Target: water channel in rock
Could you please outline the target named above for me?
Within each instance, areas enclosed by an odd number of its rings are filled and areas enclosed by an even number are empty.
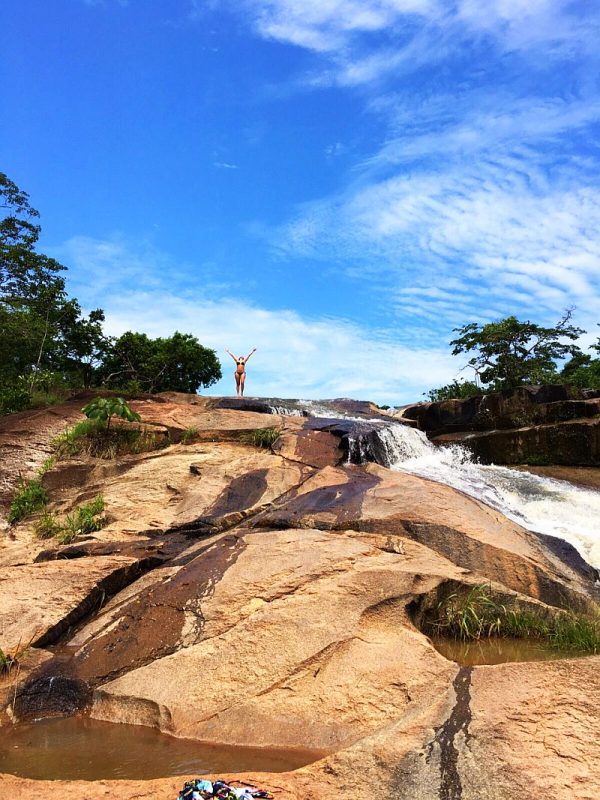
[[[46,719],[5,728],[0,739],[0,772],[36,779],[53,780],[147,779],[180,775],[229,774],[236,772],[282,772],[292,770],[313,762],[324,756],[322,752],[307,750],[237,747],[211,744],[169,736],[149,727],[103,722],[88,718],[72,717]]]
[[[587,656],[591,654],[575,651],[566,651],[551,647],[548,643],[542,640],[504,637],[492,637],[466,641],[436,636],[431,636],[432,645],[446,658],[464,666],[494,665],[494,664],[535,661],[546,661]]]

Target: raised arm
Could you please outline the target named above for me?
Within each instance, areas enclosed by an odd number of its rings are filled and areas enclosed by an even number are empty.
[[[247,361],[251,356],[255,351],[256,353],[256,348],[252,348],[254,349],[246,356],[245,361]]]
[[[234,361],[235,362],[237,363],[237,359],[226,347],[225,350],[231,357]]]

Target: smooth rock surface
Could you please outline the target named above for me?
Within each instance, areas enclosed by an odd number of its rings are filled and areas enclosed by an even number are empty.
[[[107,527],[66,547],[34,540],[32,519],[18,524],[3,543],[0,577],[0,646],[30,629],[42,644],[60,637],[57,654],[34,647],[31,661],[7,691],[0,684],[0,735],[10,735],[8,713],[17,718],[84,711],[98,718],[154,726],[167,732],[232,744],[311,747],[329,752],[325,758],[290,774],[246,776],[282,800],[353,800],[366,794],[386,800],[590,800],[600,795],[598,658],[466,668],[444,659],[417,627],[420,609],[436,603],[442,591],[486,583],[500,596],[545,609],[591,607],[597,595],[591,572],[561,549],[519,527],[495,510],[444,485],[372,464],[345,464],[340,442],[349,423],[273,414],[226,402],[173,394],[135,402],[145,422],[166,427],[174,441],[192,426],[199,432],[196,441],[110,462],[87,459],[59,463],[45,478],[53,511],[62,514],[99,493],[105,495]],[[93,800],[104,797],[174,799],[185,778],[152,781],[44,782],[0,776],[0,797]],[[28,446],[3,466],[5,486],[12,486],[22,457],[33,470],[51,435],[78,413],[78,401],[48,417],[33,411],[3,425]],[[239,441],[241,433],[273,426],[282,433],[273,449],[259,449]],[[338,408],[371,420],[377,409],[344,401]]]

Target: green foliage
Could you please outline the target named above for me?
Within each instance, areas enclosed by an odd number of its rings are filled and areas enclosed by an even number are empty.
[[[110,397],[106,398],[97,398],[85,406],[82,411],[88,419],[96,420],[102,423],[106,423],[105,427],[108,432],[112,417],[115,416],[128,422],[141,421],[140,415],[131,409],[127,402],[123,398],[117,397]]]
[[[487,392],[474,382],[470,381],[462,381],[454,380],[449,384],[445,385],[437,389],[431,389],[426,394],[429,400],[434,402],[452,399],[468,399],[475,396],[481,396]]]
[[[560,379],[563,383],[585,389],[600,389],[600,358],[592,358],[590,354],[578,353],[573,356],[565,365],[560,374]],[[596,345],[593,349],[598,349]]]
[[[548,328],[527,321],[522,323],[513,315],[498,322],[482,325],[471,323],[455,330],[461,335],[451,341],[454,355],[466,352],[476,353],[467,363],[475,370],[482,383],[490,385],[496,389],[511,388],[526,384],[548,383],[558,379],[556,361],[569,355],[574,356],[580,352],[577,346],[563,341],[577,339],[584,331],[569,324],[573,313],[569,309],[554,327]]]
[[[177,332],[172,337],[152,339],[141,333],[127,332],[113,342],[111,351],[107,355],[102,370],[102,378],[106,385],[117,388],[129,387],[132,383],[148,392],[159,392],[168,390],[194,393],[202,386],[208,387],[221,378],[221,367],[214,350],[203,347],[194,336]]]
[[[544,639],[552,646],[560,649],[594,653],[600,653],[600,618],[559,611],[521,607],[517,604],[511,605],[498,601],[489,585],[482,584],[448,594],[438,605],[434,616],[425,627],[431,632],[463,640],[471,640],[495,636],[535,639]]]
[[[281,432],[275,428],[264,428],[262,429],[257,429],[241,434],[240,439],[241,442],[260,448],[269,449],[280,436]]]
[[[96,420],[87,419],[78,423],[71,428],[53,438],[50,444],[54,448],[57,458],[61,459],[75,456],[82,452],[86,452],[87,445],[85,443],[85,439],[91,439],[104,428],[102,423]]]
[[[105,384],[136,394],[145,391],[175,390],[193,392],[201,385],[209,386],[221,377],[220,365],[213,350],[203,348],[193,336],[177,333],[170,338],[151,340],[143,334],[128,333],[114,341],[103,333],[104,312],[96,308],[85,317],[77,300],[68,296],[64,277],[65,267],[55,260],[36,251],[40,230],[37,220],[39,214],[29,203],[28,195],[17,187],[4,173],[0,173],[0,208],[6,211],[0,222],[0,394],[0,414],[11,413],[31,405],[35,407],[61,401],[73,389]],[[48,374],[56,376],[55,385],[51,388],[43,385]]]
[[[183,444],[187,444],[191,442],[198,437],[199,431],[197,427],[191,426],[184,431],[181,437],[181,441]]]
[[[105,508],[105,503],[102,495],[98,495],[92,500],[76,508],[71,514],[67,514],[65,518],[63,532],[58,537],[61,544],[69,544],[77,535],[84,535],[99,530],[106,524],[106,520],[100,516],[103,512]]]
[[[37,635],[37,631],[31,637],[27,643],[23,643],[22,637],[18,642],[16,646],[11,653],[0,648],[0,676],[9,674],[16,669],[18,673],[20,662],[26,654]]]
[[[17,490],[13,497],[9,510],[8,521],[11,525],[18,522],[27,516],[43,508],[48,503],[48,496],[46,491],[43,487],[39,478],[35,478],[28,481],[21,479]]]
[[[0,415],[8,414],[20,411],[29,408],[32,399],[28,390],[17,385],[0,388]]]
[[[4,653],[4,652],[0,647],[0,675],[4,674],[8,674],[12,669],[15,662],[12,657]]]
[[[45,509],[39,518],[35,523],[34,528],[34,532],[37,538],[42,539],[47,539],[56,537],[63,531],[63,527],[60,523],[56,516]]]
[[[102,495],[97,495],[94,499],[76,508],[61,521],[56,515],[50,513],[46,510],[37,521],[34,529],[37,537],[43,539],[56,538],[60,544],[69,544],[79,535],[84,535],[101,529],[106,523],[106,519],[102,515],[105,509],[105,503]]]

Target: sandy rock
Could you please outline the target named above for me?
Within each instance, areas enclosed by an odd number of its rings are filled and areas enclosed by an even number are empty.
[[[487,579],[497,581],[516,591],[547,602],[560,604],[560,596],[566,596],[577,605],[579,601],[575,592],[586,593],[589,578],[554,555],[528,532],[493,509],[446,486],[405,473],[391,471],[373,464],[363,467],[325,468],[304,482],[292,498],[257,516],[251,524],[266,527],[304,526],[331,529],[354,529],[415,539],[459,566]]]
[[[597,680],[600,657],[538,663],[501,665],[494,667],[479,667],[473,670],[471,684],[469,741],[460,743],[459,769],[462,776],[465,798],[489,797],[493,800],[515,796],[528,800],[549,797],[561,800],[593,800],[600,793],[600,687]]]
[[[63,549],[45,542],[32,552],[30,523],[19,524],[9,566],[0,569],[0,646],[27,628],[45,645],[79,618],[79,624],[55,658],[37,648],[16,692],[0,694],[13,703],[17,718],[88,709],[97,718],[148,725],[175,734],[230,744],[305,747],[327,755],[290,774],[249,776],[281,800],[377,797],[386,800],[539,800],[598,797],[598,695],[595,678],[600,658],[476,668],[459,667],[441,656],[415,625],[424,604],[435,602],[444,587],[489,582],[503,597],[517,591],[523,601],[586,606],[595,592],[589,571],[569,553],[526,531],[492,509],[448,487],[375,465],[340,464],[342,423],[264,413],[278,406],[169,395],[135,402],[146,422],[167,427],[173,439],[194,426],[201,440],[111,462],[83,459],[58,465],[46,478],[54,510],[61,513],[102,492],[111,524],[93,536]],[[175,798],[184,777],[157,781],[37,782],[0,775],[0,796],[60,798]],[[273,452],[241,444],[240,432],[267,427],[282,430]],[[369,419],[378,412],[367,404],[345,405],[346,410]],[[45,433],[26,433],[31,443],[44,441],[54,427],[44,416]],[[81,401],[58,414],[63,424]],[[31,413],[19,422],[26,428],[33,418]],[[110,595],[100,607],[99,590]],[[548,402],[538,391],[535,403]]]
[[[395,716],[402,716],[410,705],[444,690],[455,668],[439,656],[409,622],[406,612],[407,597],[435,587],[441,578],[415,578],[410,555],[384,552],[358,540],[317,531],[246,532],[235,557],[189,614],[201,612],[202,625],[187,646],[100,686],[92,715],[158,725],[178,735],[226,743],[330,749],[342,747],[366,735]],[[81,665],[98,660],[92,643],[81,650]],[[198,558],[197,571],[211,551]],[[460,578],[460,570],[449,568],[450,575]],[[131,618],[129,609],[122,609],[123,617]],[[184,625],[180,636],[190,636]]]
[[[103,558],[93,558],[51,562],[19,566],[0,570],[0,641],[4,650],[10,651],[19,644],[31,644],[42,647],[55,641],[62,634],[101,603],[106,596],[114,593],[141,574],[139,563],[128,557],[111,556]]]

